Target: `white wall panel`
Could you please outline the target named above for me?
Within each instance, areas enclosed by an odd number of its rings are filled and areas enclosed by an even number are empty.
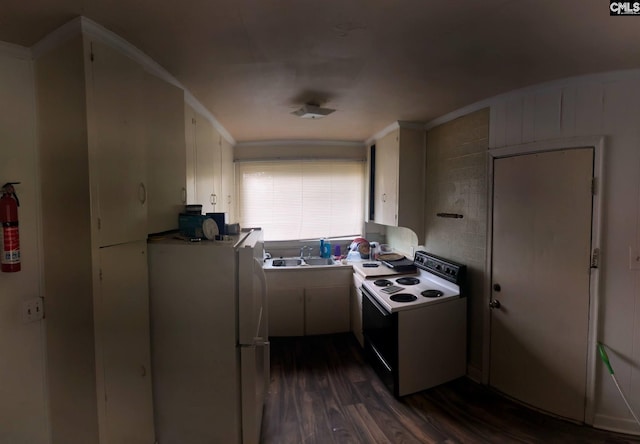
[[[523,143],[532,142],[536,140],[535,135],[535,125],[536,121],[535,117],[536,107],[536,96],[534,93],[530,93],[524,96],[523,105],[523,112],[522,133],[522,139]]]
[[[22,317],[23,302],[40,296],[41,266],[39,248],[39,206],[35,127],[34,89],[32,63],[29,59],[0,51],[0,132],[2,139],[0,146],[0,185],[10,181],[22,182],[15,187],[20,199],[19,215],[22,270],[16,273],[0,273],[0,443],[48,443],[48,434],[45,387],[43,321],[24,323]]]
[[[535,96],[534,123],[534,140],[536,141],[560,137],[561,96],[561,89],[551,89],[538,92]]]
[[[514,145],[521,144],[522,142],[523,105],[524,101],[522,95],[508,100],[506,104],[506,112],[505,145]]]
[[[576,130],[575,126],[576,118],[576,87],[572,85],[562,88],[561,123],[561,137],[572,137],[576,135]]]
[[[575,108],[575,115],[576,133],[580,135],[595,135],[602,134],[603,110],[603,84],[589,84],[576,87]]]

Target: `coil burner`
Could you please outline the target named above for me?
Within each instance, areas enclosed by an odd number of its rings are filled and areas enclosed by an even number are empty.
[[[416,301],[417,297],[411,294],[405,293],[399,293],[390,296],[390,299],[396,302],[403,303],[411,302]]]
[[[444,293],[442,291],[433,289],[429,289],[422,292],[421,293],[422,296],[429,298],[434,298],[438,297],[443,296]]]

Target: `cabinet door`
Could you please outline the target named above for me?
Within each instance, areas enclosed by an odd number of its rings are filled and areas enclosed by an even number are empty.
[[[186,103],[184,105],[184,120],[186,153],[186,188],[187,194],[186,199],[188,204],[197,204],[196,195],[196,126],[196,112],[191,106]]]
[[[398,142],[398,131],[393,131],[382,138],[376,145],[376,160],[375,183],[376,187],[375,196],[375,222],[379,224],[397,226],[397,200],[398,178],[399,145]]]
[[[233,161],[233,148],[229,142],[222,138],[221,141],[221,193],[219,198],[222,202],[222,208],[219,210],[228,213],[227,220],[231,223],[235,221],[235,169]]]
[[[287,289],[268,289],[268,306],[269,336],[304,336],[304,288],[289,288]]]
[[[113,49],[97,42],[92,42],[92,59],[90,63],[91,79],[89,89],[89,123],[90,165],[92,185],[92,203],[96,203],[99,245],[104,246],[144,239],[147,234],[147,204],[145,127],[142,108],[144,71],[137,63]]]
[[[350,303],[349,299],[350,291],[350,286],[336,286],[332,287],[327,287],[305,288],[305,335],[324,334],[346,332],[350,331]]]
[[[202,211],[205,213],[214,211],[215,198],[214,185],[214,170],[215,158],[214,129],[210,122],[202,115],[196,113],[195,122],[195,189],[196,199],[195,203],[203,205]]]
[[[150,74],[145,74],[145,88],[146,96],[145,100],[146,130],[146,141],[148,165],[148,233],[155,233],[178,228],[178,214],[183,211],[186,200],[186,158],[185,139],[184,94],[182,90]]]
[[[222,186],[222,138],[218,131],[213,127],[213,135],[214,139],[213,148],[213,157],[214,161],[213,168],[213,211],[218,212],[225,212],[226,210],[225,201]]]
[[[100,249],[100,280],[99,297],[96,303],[96,326],[98,381],[104,392],[104,396],[99,396],[99,402],[104,402],[101,432],[102,442],[112,443],[147,444],[154,442],[154,431],[151,378],[147,258],[146,253],[146,242],[135,242]]]

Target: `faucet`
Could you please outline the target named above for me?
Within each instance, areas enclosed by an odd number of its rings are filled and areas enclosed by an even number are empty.
[[[300,252],[300,258],[304,259],[304,255],[305,249],[307,252],[307,257],[311,257],[311,252],[313,249],[314,248],[304,245],[306,246],[301,247]]]

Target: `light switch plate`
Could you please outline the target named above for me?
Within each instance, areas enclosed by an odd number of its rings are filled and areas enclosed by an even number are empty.
[[[23,308],[22,312],[23,318],[23,322],[26,323],[37,321],[43,319],[44,315],[44,311],[43,298],[38,297],[23,301]]]

